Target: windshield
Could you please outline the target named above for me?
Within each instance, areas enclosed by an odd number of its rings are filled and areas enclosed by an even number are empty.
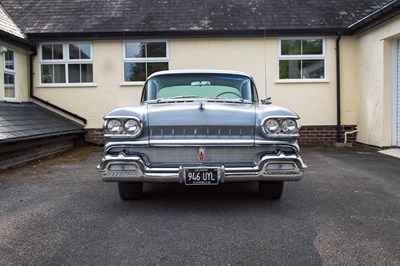
[[[251,79],[245,76],[240,75],[226,74],[197,73],[171,74],[156,76],[148,80],[145,86],[142,101],[178,98],[201,98],[224,99],[233,99],[246,100],[254,102],[258,101],[255,87]]]

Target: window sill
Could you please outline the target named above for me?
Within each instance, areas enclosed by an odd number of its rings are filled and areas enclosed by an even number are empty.
[[[65,84],[41,84],[38,86],[35,87],[38,88],[72,88],[89,87],[97,87],[97,84],[91,83],[81,83],[71,84],[67,84],[63,83]]]
[[[18,100],[13,98],[5,98],[4,101],[8,103],[20,103],[22,102]]]
[[[284,79],[286,80],[278,80],[274,82],[277,84],[288,84],[311,83],[330,83],[330,80],[324,79],[286,79],[288,80]]]
[[[133,82],[129,83],[121,83],[120,85],[121,87],[136,86],[142,86],[146,83],[144,82]]]

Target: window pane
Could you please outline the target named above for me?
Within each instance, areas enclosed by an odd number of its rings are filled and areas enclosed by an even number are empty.
[[[15,76],[10,74],[4,74],[4,81],[5,97],[10,98],[15,98]]]
[[[51,60],[53,59],[52,54],[52,45],[42,45],[42,59],[45,60]]]
[[[324,77],[324,60],[304,60],[302,61],[303,73],[303,78],[308,79],[323,79]]]
[[[147,77],[154,73],[159,71],[168,70],[168,63],[147,63]]]
[[[83,59],[90,59],[91,57],[90,44],[80,44],[80,58]]]
[[[281,79],[300,79],[301,77],[301,61],[299,60],[281,60],[279,63],[280,72],[279,77]]]
[[[70,64],[69,66],[68,64],[69,78],[69,83],[80,83],[80,64]]]
[[[315,55],[315,54],[319,55],[323,54],[323,40],[321,39],[310,39],[308,40],[304,40],[302,41],[303,49],[303,55]]]
[[[70,44],[69,47],[69,58],[72,59],[80,59],[80,57],[79,46],[75,44]]]
[[[53,83],[53,65],[42,65],[41,67],[42,79],[42,83]]]
[[[63,59],[63,48],[62,44],[53,45],[53,58],[54,60]]]
[[[52,66],[54,66],[54,83],[64,83],[66,82],[65,73],[65,65],[63,64],[57,64]]]
[[[281,55],[301,55],[301,41],[299,40],[281,40]]]
[[[9,50],[8,49],[5,53],[5,60],[8,61],[14,61],[14,52]]]
[[[74,60],[79,59],[90,59],[91,57],[90,44],[69,44],[69,58]]]
[[[147,57],[166,57],[166,43],[164,42],[154,42],[150,43],[147,43]]]
[[[93,82],[93,75],[92,64],[81,64],[81,82],[85,83],[86,82]]]
[[[5,54],[5,69],[12,70],[14,70],[14,52],[9,50],[7,50]]]
[[[146,53],[145,48],[146,50],[146,46],[145,43],[135,42],[131,43],[130,41],[129,43],[125,43],[125,57],[128,58],[144,58]]]
[[[145,81],[146,79],[146,63],[125,63],[124,66],[124,79],[126,82],[139,81]]]
[[[82,83],[93,82],[92,64],[70,64],[68,65],[69,75],[69,83]]]

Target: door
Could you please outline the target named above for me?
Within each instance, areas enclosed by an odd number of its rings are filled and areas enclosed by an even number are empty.
[[[396,40],[395,43],[395,61],[394,59],[395,64],[394,79],[394,98],[393,103],[394,101],[393,115],[394,113],[393,120],[393,128],[394,126],[393,135],[393,145],[397,147],[400,147],[400,40]]]

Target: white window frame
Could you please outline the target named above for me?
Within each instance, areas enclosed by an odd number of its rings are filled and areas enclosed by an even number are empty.
[[[168,70],[169,68],[169,63],[170,59],[169,54],[169,41],[164,39],[146,39],[142,40],[130,40],[124,41],[122,45],[123,47],[122,51],[123,55],[122,70],[122,84],[125,85],[144,85],[145,81],[132,81],[134,82],[125,81],[125,63],[168,63]],[[154,42],[162,42],[166,43],[166,57],[162,57],[140,58],[127,58],[126,55],[126,44],[129,43],[138,43],[141,42],[149,43]],[[146,72],[146,77],[148,77],[147,74]]]
[[[3,87],[4,93],[4,97],[5,101],[17,101],[17,88],[16,69],[16,54],[15,50],[7,48],[7,52],[8,51],[13,53],[13,69],[6,68],[6,63],[5,52],[3,55],[3,68],[4,72],[3,77],[6,74],[14,76],[14,97],[6,97],[5,92],[5,86],[6,86],[5,81],[4,79]]]
[[[278,76],[277,83],[307,83],[324,82],[328,82],[327,75],[327,69],[326,46],[326,37],[313,36],[311,37],[288,37],[280,38],[278,42],[278,63],[277,61]],[[289,79],[291,78],[285,79],[280,79],[280,60],[324,60],[324,78],[317,78],[309,79],[311,78]],[[322,39],[322,54],[316,55],[283,55],[281,50],[282,46],[281,44],[282,40],[311,40],[318,39]]]
[[[41,87],[76,87],[95,86],[94,81],[93,56],[94,58],[93,51],[93,43],[85,41],[78,41],[74,42],[48,42],[40,43],[38,55],[39,55],[39,72],[40,74],[39,79],[39,83]],[[71,64],[92,64],[92,82],[82,82],[78,83],[74,82],[74,83],[69,82],[69,68],[67,67]],[[42,83],[42,64],[55,65],[65,65],[65,83]],[[69,59],[70,55],[69,52],[69,44],[90,44],[90,59]],[[43,59],[42,54],[42,45],[62,45],[63,59]]]

